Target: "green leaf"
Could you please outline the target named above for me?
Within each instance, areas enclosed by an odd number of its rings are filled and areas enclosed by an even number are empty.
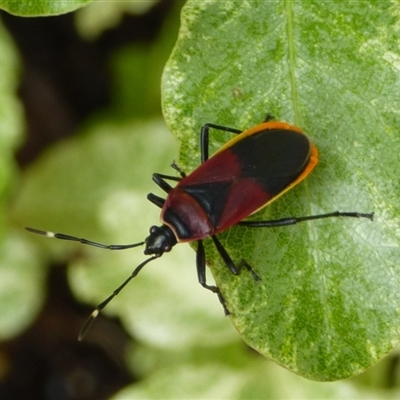
[[[27,17],[57,15],[73,11],[86,5],[92,2],[94,0],[21,0],[0,0],[0,8],[14,15]]]
[[[179,39],[163,74],[163,107],[167,123],[179,140],[181,148],[180,165],[188,172],[197,166],[199,158],[198,133],[202,125],[209,122],[244,129],[261,122],[267,112],[282,120],[298,125],[310,136],[320,151],[320,163],[309,178],[254,217],[259,220],[324,213],[336,210],[345,211],[376,212],[374,222],[346,218],[314,221],[287,227],[248,230],[243,227],[233,227],[219,236],[234,260],[246,259],[262,278],[256,283],[245,270],[238,276],[231,275],[210,243],[206,259],[227,302],[232,321],[247,343],[262,354],[304,377],[317,380],[331,380],[349,377],[368,368],[389,352],[400,339],[400,289],[400,213],[398,172],[400,148],[400,73],[400,39],[400,7],[397,2],[305,1],[200,2],[192,0],[184,7]],[[213,150],[228,141],[229,135],[213,131]]]

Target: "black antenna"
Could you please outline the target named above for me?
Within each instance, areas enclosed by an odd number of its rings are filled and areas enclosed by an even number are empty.
[[[91,241],[86,239],[60,233],[56,233],[49,231],[45,231],[34,228],[29,227],[25,227],[26,230],[32,233],[51,238],[55,238],[63,240],[76,241],[88,245],[105,249],[114,250],[121,250],[135,247],[143,245],[145,242],[141,242],[132,244],[122,245],[107,245],[96,242]]]
[[[152,256],[144,261],[136,267],[132,273],[118,288],[114,290],[112,294],[99,304],[94,310],[84,324],[78,336],[78,341],[82,341],[86,335],[96,317],[98,316],[101,310],[105,308],[108,303],[130,282],[130,280],[134,278],[146,264],[159,257],[157,256]]]
[[[137,266],[132,273],[118,288],[114,290],[112,294],[99,304],[94,310],[84,324],[78,336],[79,341],[83,340],[95,319],[99,314],[114,297],[119,294],[122,289],[136,276],[145,265],[158,257],[157,255],[147,259]],[[145,242],[141,242],[132,244],[120,245],[107,245],[81,238],[61,233],[56,233],[49,231],[45,231],[29,227],[25,227],[26,230],[32,233],[47,237],[79,242],[83,244],[105,249],[114,250],[122,250],[143,245]]]

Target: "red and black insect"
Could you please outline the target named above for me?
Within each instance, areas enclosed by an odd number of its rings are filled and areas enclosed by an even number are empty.
[[[30,228],[25,228],[30,232],[59,239],[75,241],[85,244],[112,250],[120,250],[145,245],[144,255],[152,255],[137,266],[130,276],[106,299],[97,306],[81,330],[79,340],[83,339],[91,324],[99,313],[140,271],[146,264],[168,252],[178,243],[197,241],[196,264],[199,283],[205,288],[217,294],[226,314],[230,313],[217,286],[208,285],[206,281],[206,260],[203,239],[210,237],[225,264],[233,274],[238,275],[243,264],[251,273],[256,281],[259,277],[245,261],[235,262],[218,239],[218,234],[234,225],[241,225],[255,228],[274,227],[294,224],[305,221],[333,217],[362,217],[372,219],[374,213],[342,212],[337,211],[325,214],[260,221],[244,221],[245,218],[269,204],[304,179],[318,163],[318,151],[306,135],[298,127],[282,122],[274,122],[268,117],[263,123],[244,131],[213,124],[205,124],[201,130],[201,165],[187,176],[173,163],[172,167],[179,172],[180,177],[153,173],[153,181],[168,194],[165,199],[150,193],[147,197],[152,203],[161,208],[161,226],[151,226],[149,235],[144,242],[124,245],[106,245],[73,236]],[[209,158],[209,129],[214,129],[232,133],[237,135],[218,150],[213,156]],[[168,180],[178,182],[174,188],[169,184]]]

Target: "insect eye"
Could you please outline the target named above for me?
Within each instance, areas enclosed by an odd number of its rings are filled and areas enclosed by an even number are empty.
[[[154,234],[157,233],[158,229],[158,227],[156,226],[151,226],[149,230],[150,234]]]

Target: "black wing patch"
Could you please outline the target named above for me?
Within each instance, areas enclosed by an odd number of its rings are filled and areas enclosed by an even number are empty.
[[[232,182],[216,182],[214,183],[185,186],[181,188],[196,200],[201,206],[207,214],[214,227],[217,226],[226,204],[226,200],[231,190]]]
[[[296,132],[285,130],[266,130],[239,141],[233,145],[230,149],[243,162],[242,166],[241,177],[254,179],[263,186],[265,190],[273,196],[279,193],[299,176],[308,164],[310,156],[311,148],[308,138],[304,135]]]

